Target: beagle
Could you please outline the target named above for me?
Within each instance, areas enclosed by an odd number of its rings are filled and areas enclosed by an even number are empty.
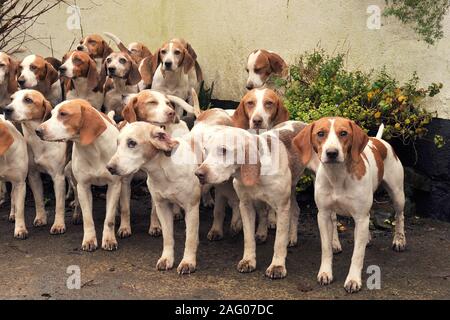
[[[333,281],[332,263],[333,253],[332,243],[333,235],[333,215],[337,214],[352,217],[355,222],[355,233],[354,250],[350,270],[344,285],[346,291],[350,293],[359,291],[362,286],[361,276],[364,260],[365,250],[369,237],[369,226],[370,212],[373,202],[373,194],[380,185],[384,186],[392,199],[396,215],[395,233],[392,247],[396,251],[405,251],[406,243],[404,228],[404,207],[405,203],[404,186],[404,173],[403,166],[390,145],[382,139],[382,128],[376,138],[369,138],[365,132],[352,121],[344,118],[334,117],[321,119],[311,124],[296,137],[293,142],[299,151],[299,165],[307,165],[314,157],[320,160],[316,173],[315,186],[315,200],[319,211],[318,218],[322,247],[322,259],[318,278],[319,284],[328,285]]]
[[[35,131],[41,123],[50,117],[52,109],[50,102],[38,91],[34,90],[21,90],[13,95],[11,104],[4,109],[5,117],[9,120],[21,124],[23,134],[27,143],[28,149],[29,168],[28,178],[29,184],[33,192],[36,209],[36,216],[34,222],[34,226],[38,227],[47,225],[47,213],[45,209],[43,187],[41,177],[41,173],[49,174],[53,180],[56,203],[56,209],[55,220],[50,232],[52,234],[62,234],[66,232],[65,221],[65,191],[66,187],[64,170],[67,163],[67,144],[62,142],[47,142],[43,141],[37,136]]]
[[[81,99],[86,100],[99,111],[102,108],[104,100],[103,89],[104,81],[97,70],[95,61],[87,53],[80,51],[74,51],[66,54],[63,60],[64,62],[59,69],[61,77],[65,78],[66,100]]]
[[[193,105],[191,89],[197,89],[202,79],[202,74],[201,69],[197,61],[197,55],[189,43],[182,39],[173,39],[166,43],[155,53],[151,64],[153,77],[152,84],[152,89],[161,91],[167,94],[177,96]],[[177,108],[177,114],[182,117],[182,110]]]
[[[271,51],[261,49],[253,51],[248,57],[246,69],[248,76],[246,87],[249,91],[255,88],[260,88],[265,86],[266,82],[272,74],[282,76],[286,76],[288,72],[288,68],[286,62],[277,54]]]
[[[108,164],[108,169],[111,173],[123,176],[129,176],[143,169],[148,175],[148,183],[152,199],[155,203],[157,215],[161,223],[163,239],[163,253],[157,264],[157,270],[164,271],[172,269],[174,262],[173,214],[171,204],[175,203],[185,210],[186,234],[185,250],[183,258],[177,269],[179,274],[189,274],[196,271],[196,255],[199,239],[199,207],[201,195],[201,186],[194,173],[197,168],[197,163],[183,160],[195,158],[190,142],[182,138],[174,139],[161,128],[145,122],[136,122],[127,125],[121,130],[118,140],[118,147],[117,151]]]
[[[25,223],[24,207],[26,194],[26,179],[28,171],[28,158],[26,141],[14,125],[0,116],[0,182],[8,181],[12,184],[11,201],[11,207],[9,219],[11,222],[15,221],[14,237],[20,239],[26,239],[28,235]]]
[[[100,73],[103,66],[103,64],[106,59],[113,51],[111,47],[108,44],[101,36],[97,34],[92,34],[94,35],[89,35],[80,40],[80,42],[77,47],[77,51],[87,52],[95,62],[98,74]]]
[[[3,52],[0,52],[0,109],[1,109],[10,103],[11,99],[10,96],[18,90],[17,75],[17,70],[18,66],[17,62],[12,59],[9,55]]]
[[[298,157],[296,149],[292,145],[292,139],[307,125],[301,122],[289,121],[272,130],[259,135],[254,135],[247,131],[239,128],[225,127],[220,131],[212,135],[206,144],[205,151],[207,155],[201,166],[197,169],[196,174],[202,184],[207,183],[218,184],[234,178],[233,184],[240,201],[239,205],[244,231],[244,253],[243,258],[238,265],[238,271],[244,273],[253,272],[256,268],[255,223],[255,209],[263,203],[268,205],[276,211],[277,225],[273,259],[271,264],[265,273],[268,278],[275,279],[284,278],[287,274],[285,263],[288,246],[295,246],[297,242],[297,234],[299,210],[295,195],[295,188],[305,167],[295,162],[294,158]]]
[[[23,59],[19,66],[19,72],[18,83],[21,89],[33,89],[41,92],[48,101],[53,105],[60,103],[63,99],[61,83],[59,78],[59,74],[52,64],[42,57],[37,55],[30,55]]]
[[[138,84],[141,80],[141,76],[137,65],[130,55],[120,52],[117,53],[113,53],[108,56],[104,64],[104,73],[108,76],[104,86],[105,97],[104,100],[105,112],[108,113],[113,110],[116,115],[120,115],[123,108],[122,96],[139,92]]]
[[[117,249],[118,245],[115,234],[115,216],[119,198],[121,199],[120,210],[129,210],[129,201],[130,190],[127,190],[127,183],[122,183],[125,179],[113,175],[105,168],[108,162],[114,154],[117,148],[117,139],[119,132],[114,122],[105,115],[94,108],[88,101],[80,99],[70,100],[56,106],[52,111],[51,118],[39,126],[36,130],[36,134],[42,139],[48,141],[73,141],[72,162],[72,170],[75,181],[79,201],[82,212],[84,232],[82,247],[83,251],[94,251],[97,247],[97,240],[92,211],[92,198],[91,185],[99,186],[108,185],[106,204],[106,213],[102,241],[102,248],[109,251]],[[119,235],[129,234],[128,230],[123,230],[121,226],[118,231]]]

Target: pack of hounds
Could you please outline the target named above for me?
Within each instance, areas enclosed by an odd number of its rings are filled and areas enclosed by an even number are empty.
[[[268,229],[276,229],[273,258],[264,275],[274,280],[287,277],[286,263],[287,248],[297,246],[297,231],[300,211],[296,199],[296,185],[307,168],[315,173],[315,192],[322,251],[320,269],[316,278],[323,286],[333,282],[332,255],[342,251],[338,236],[336,215],[350,216],[355,220],[354,249],[350,268],[344,287],[349,292],[358,292],[362,286],[361,276],[366,246],[370,239],[369,222],[374,193],[381,184],[390,195],[396,214],[393,250],[405,251],[403,168],[392,147],[382,139],[383,125],[375,137],[369,137],[354,121],[337,117],[324,118],[309,124],[289,120],[289,114],[279,94],[266,83],[270,75],[288,76],[288,65],[278,54],[265,50],[255,50],[248,57],[246,69],[248,73],[247,91],[236,110],[214,108],[204,111],[200,109],[196,92],[203,77],[196,53],[190,44],[182,39],[173,39],[165,43],[154,54],[142,43],[132,43],[127,47],[112,33],[104,33],[117,44],[118,50],[114,51],[101,35],[91,35],[82,39],[76,50],[65,54],[61,61],[32,54],[20,61],[0,52],[0,138],[0,202],[5,202],[7,195],[6,181],[11,184],[9,221],[15,222],[14,238],[25,239],[29,236],[23,215],[27,183],[33,193],[36,213],[33,226],[42,227],[48,224],[41,173],[49,175],[53,182],[56,203],[54,220],[49,232],[54,236],[66,233],[65,210],[66,198],[73,198],[73,224],[83,223],[82,250],[95,251],[98,245],[93,216],[93,200],[91,186],[107,186],[106,212],[101,242],[102,250],[117,250],[118,238],[131,237],[130,213],[131,182],[133,178],[146,178],[152,201],[149,232],[152,236],[163,236],[162,254],[156,265],[158,270],[171,270],[174,265],[174,219],[185,219],[186,235],[184,255],[176,270],[181,274],[190,274],[196,270],[199,238],[199,205],[214,206],[214,222],[207,236],[210,241],[223,239],[226,207],[232,208],[230,234],[244,232],[244,256],[237,266],[238,272],[249,273],[256,269],[256,244],[267,240]],[[120,216],[120,227],[115,227],[116,215]]]

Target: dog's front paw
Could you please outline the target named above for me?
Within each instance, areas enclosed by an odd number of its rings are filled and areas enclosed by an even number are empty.
[[[94,236],[89,238],[83,239],[82,245],[82,249],[83,251],[92,252],[96,250],[98,246],[96,237]]]
[[[114,251],[118,249],[118,243],[114,236],[105,236],[102,240],[102,249],[106,251]]]
[[[183,275],[188,275],[195,272],[196,270],[196,265],[195,263],[191,263],[183,260],[179,265],[177,269],[178,274]]]
[[[286,278],[285,277],[287,276],[287,271],[285,266],[283,266],[271,265],[266,271],[265,273],[266,277],[267,277],[273,280]]]
[[[149,231],[149,235],[153,237],[158,237],[162,236],[162,229],[159,227],[150,227]]]
[[[14,235],[15,238],[21,240],[25,240],[28,236],[28,232],[25,226],[21,227],[19,227],[15,228]]]
[[[347,279],[344,286],[345,290],[349,293],[355,293],[360,291],[362,287],[362,284],[361,279]]]
[[[161,257],[158,261],[156,267],[158,271],[167,271],[172,269],[173,267],[173,258]]]
[[[218,241],[223,239],[223,231],[220,231],[215,229],[211,229],[208,233],[207,237],[209,241]]]
[[[394,238],[392,246],[393,250],[397,252],[402,252],[406,250],[406,239],[404,234],[402,234],[396,233],[394,237]]]
[[[33,223],[33,226],[36,227],[43,227],[47,225],[47,219],[43,217],[36,217]]]
[[[230,225],[230,230],[231,236],[235,236],[241,232],[243,228],[242,220],[241,219],[237,219],[237,221],[232,221]]]
[[[82,223],[82,217],[81,213],[77,212],[72,215],[72,224],[75,225],[81,225]]]
[[[258,234],[258,232],[255,236],[255,240],[257,244],[264,244],[267,240],[267,234]]]
[[[318,279],[319,284],[324,285],[328,285],[332,283],[333,279],[333,277],[331,273],[327,272],[319,272],[317,279]]]
[[[237,268],[240,273],[250,273],[256,270],[256,262],[255,260],[251,260],[243,259],[238,264]]]
[[[332,244],[332,248],[333,254],[339,254],[343,252],[342,247],[340,241],[338,240],[333,239]]]
[[[8,218],[8,220],[10,223],[14,223],[15,221],[15,215],[14,214],[10,214]]]
[[[117,232],[117,236],[122,239],[130,237],[132,235],[131,228],[129,227],[120,227]]]
[[[50,233],[52,235],[60,235],[65,233],[66,231],[66,229],[65,224],[59,224],[55,223],[51,228]]]

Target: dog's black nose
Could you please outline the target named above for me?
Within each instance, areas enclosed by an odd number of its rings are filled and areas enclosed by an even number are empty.
[[[10,117],[14,111],[12,107],[8,106],[4,108],[3,111],[6,119],[9,120],[10,120]]]
[[[252,90],[254,87],[253,83],[248,83],[246,87],[247,89],[248,90]]]
[[[258,117],[254,117],[252,120],[253,124],[255,127],[256,128],[260,128],[262,126],[263,120],[262,118]]]
[[[108,164],[107,169],[112,175],[117,175],[117,170],[115,166],[109,165]]]
[[[26,81],[25,79],[21,78],[18,79],[18,83],[20,86],[24,86],[24,85]]]
[[[40,127],[36,129],[35,132],[38,137],[42,140],[43,140],[43,132],[44,134],[42,127],[41,129]]]
[[[339,153],[337,149],[330,149],[326,151],[326,156],[327,154],[328,159],[332,160],[336,160],[339,154]]]
[[[197,170],[195,173],[195,174],[199,180],[199,181],[201,184],[205,184],[206,182],[206,174],[201,170]]]
[[[79,51],[83,51],[84,50],[84,46],[83,45],[79,45],[78,47],[77,45],[77,50]]]
[[[68,69],[64,66],[62,66],[59,68],[59,72],[62,74],[64,74],[67,70]]]
[[[171,68],[173,63],[169,61],[168,61],[164,63],[165,67],[167,68]]]
[[[108,68],[108,72],[110,75],[114,75],[116,71],[116,68],[114,67],[110,67]]]

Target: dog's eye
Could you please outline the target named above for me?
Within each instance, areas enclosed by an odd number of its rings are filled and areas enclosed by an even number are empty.
[[[118,60],[120,61],[119,62],[122,64],[126,64],[127,60],[123,58],[122,58]]]
[[[348,132],[346,131],[342,131],[340,134],[341,137],[345,137],[348,136]]]
[[[271,101],[267,101],[265,104],[266,107],[272,107],[273,106],[273,102]]]
[[[221,147],[219,150],[220,154],[225,155],[227,154],[227,150],[226,147]]]
[[[173,53],[176,55],[180,55],[182,53],[178,50],[177,50]]]
[[[31,98],[27,97],[25,97],[24,100],[25,103],[28,104],[32,104],[33,102],[33,100]]]
[[[63,111],[59,112],[59,115],[62,117],[64,117],[68,115],[68,113]]]
[[[1,63],[0,62],[0,67],[5,67],[5,64]]]
[[[110,58],[108,58],[107,61],[108,64],[112,62],[112,59]]]
[[[38,68],[34,65],[30,65],[30,70],[34,71],[35,70]]]
[[[76,57],[76,58],[73,59],[73,63],[78,65],[82,63],[81,59],[80,59]]]
[[[249,101],[246,103],[247,107],[251,108],[255,106],[253,105],[255,105],[253,101]]]
[[[92,45],[96,45],[98,43],[94,40],[90,40],[89,39],[88,44]]]
[[[255,68],[254,71],[256,73],[260,73],[261,72],[261,68]]]
[[[247,68],[245,68],[245,70],[248,74],[249,73],[249,69]]]
[[[127,144],[128,148],[132,149],[136,147],[137,146],[137,142],[131,139],[130,138],[127,142]]]
[[[161,50],[161,54],[165,55],[167,52],[166,50]]]
[[[317,133],[317,136],[321,138],[323,138],[325,136],[325,132],[323,131],[321,131]]]

